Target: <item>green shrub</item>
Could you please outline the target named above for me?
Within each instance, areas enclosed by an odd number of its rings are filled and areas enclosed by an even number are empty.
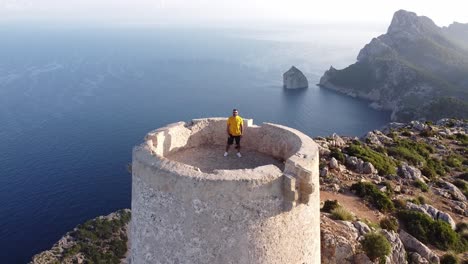
[[[339,205],[337,200],[326,200],[322,209],[323,213],[324,212],[330,213],[333,210],[339,207],[341,205]]]
[[[333,219],[337,220],[350,221],[354,219],[354,215],[352,214],[343,207],[341,206],[339,206],[331,211],[332,217]]]
[[[386,195],[390,197],[394,194],[394,190],[390,182],[386,181],[385,180],[384,185],[386,188],[386,192],[384,193],[388,194]]]
[[[399,209],[402,209],[406,208],[407,201],[402,199],[395,199],[394,201],[393,199],[394,206]]]
[[[415,180],[413,183],[414,186],[420,189],[422,190],[420,191],[426,192],[430,189],[429,188],[427,184],[420,180]]]
[[[374,184],[367,182],[360,182],[352,185],[350,190],[356,191],[357,195],[372,203],[379,211],[386,212],[393,211],[395,208],[392,201],[388,197],[386,194],[377,189],[377,188]]]
[[[460,168],[462,166],[463,158],[464,157],[460,157],[462,156],[452,154],[446,158],[446,164],[451,167],[456,168]]]
[[[381,259],[385,258],[385,256],[389,255],[391,251],[391,245],[388,241],[383,235],[378,233],[371,232],[366,234],[365,233],[363,241],[361,242],[364,250],[371,261],[375,261],[377,259]]]
[[[420,205],[421,204],[426,204],[426,201],[424,197],[422,196],[418,196],[417,199]]]
[[[389,230],[397,232],[399,227],[398,220],[394,217],[390,217],[392,216],[384,218],[380,222],[380,227],[383,229]]]
[[[464,146],[468,146],[468,135],[464,134],[460,134],[459,133],[455,134],[455,140],[459,141],[460,145]]]
[[[421,132],[420,135],[420,136],[425,137],[433,137],[435,134],[436,133],[432,130],[425,130]]]
[[[72,234],[75,238],[77,244],[64,252],[64,257],[74,255],[80,252],[85,256],[85,263],[120,263],[120,259],[124,256],[127,251],[127,236],[125,232],[121,232],[123,226],[129,222],[131,217],[131,213],[121,210],[117,212],[121,215],[119,218],[110,220],[99,218],[85,222],[84,224],[78,226],[77,228]]]
[[[335,159],[343,164],[345,163],[345,157],[341,150],[342,149],[336,148],[331,148],[330,151],[331,151],[330,156],[335,158]]]
[[[412,133],[407,130],[405,130],[400,134],[403,136],[409,137],[412,136]]]
[[[350,146],[346,148],[346,152],[350,155],[360,158],[365,161],[372,163],[377,170],[378,170],[380,175],[396,174],[396,166],[395,162],[384,154],[373,150],[367,146],[357,144],[353,142]]]
[[[414,141],[406,139],[395,140],[393,146],[388,148],[388,154],[398,159],[402,159],[407,161],[412,164],[415,165],[422,163],[429,157],[429,155],[435,151],[433,147],[423,142]]]
[[[426,214],[419,212],[407,210],[402,210],[397,213],[399,218],[403,222],[408,232],[422,242],[431,244],[442,250],[452,249],[461,252],[468,248],[466,241],[455,232],[448,223],[440,220],[434,220]]]
[[[449,253],[444,255],[440,258],[440,263],[443,264],[459,264],[459,260],[457,256],[453,254]]]
[[[424,166],[421,171],[423,175],[424,175],[430,178],[435,178],[438,176],[443,177],[446,173],[445,167],[443,163],[439,160],[434,158],[430,158],[426,160],[426,164]]]
[[[468,197],[468,184],[463,180],[458,179],[456,180],[452,183],[456,186],[463,192],[466,197]]]

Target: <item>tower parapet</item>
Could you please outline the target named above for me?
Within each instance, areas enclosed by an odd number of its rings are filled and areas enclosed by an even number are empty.
[[[148,133],[143,144],[134,148],[132,170],[132,208],[131,241],[132,263],[320,263],[319,168],[318,148],[311,138],[294,129],[275,124],[265,123],[260,126],[254,125],[252,120],[244,119],[244,136],[242,140],[243,158],[233,156],[223,157],[222,153],[227,139],[225,118],[193,119],[190,123],[178,122]]]

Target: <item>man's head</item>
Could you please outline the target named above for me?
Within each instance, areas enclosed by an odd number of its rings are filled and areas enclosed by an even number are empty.
[[[237,109],[233,109],[233,114],[231,115],[236,116],[238,115],[238,110]]]

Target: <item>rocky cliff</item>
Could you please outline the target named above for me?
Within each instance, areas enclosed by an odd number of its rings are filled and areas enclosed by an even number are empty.
[[[468,118],[468,24],[455,23],[445,28],[438,27],[429,17],[418,16],[414,13],[401,10],[395,13],[387,33],[375,38],[360,51],[357,57],[357,62],[340,71],[332,67],[322,76],[319,86],[331,89],[353,96],[370,100],[372,107],[392,111],[392,120],[405,121],[420,119],[436,120],[446,116],[462,118]]]

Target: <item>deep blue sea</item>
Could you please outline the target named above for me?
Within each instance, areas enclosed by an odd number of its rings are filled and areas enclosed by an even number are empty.
[[[338,26],[312,25],[299,28],[224,29],[144,27],[92,28],[41,27],[34,30],[26,27],[0,27],[0,259],[2,263],[25,263],[35,254],[50,247],[65,233],[86,220],[123,208],[129,208],[131,196],[131,176],[126,170],[126,165],[131,162],[131,151],[133,146],[142,142],[146,132],[169,123],[203,117],[228,116],[233,108],[238,108],[242,117],[254,119],[255,123],[268,122],[279,123],[299,129],[311,136],[328,135],[334,132],[345,135],[360,136],[369,130],[378,128],[389,121],[389,113],[373,111],[367,102],[347,97],[315,86],[323,72],[333,65],[339,68],[354,62],[360,48],[373,37],[383,33],[376,29],[368,28],[343,29]],[[292,64],[300,68],[309,79],[310,89],[288,92],[282,88],[282,75]]]

